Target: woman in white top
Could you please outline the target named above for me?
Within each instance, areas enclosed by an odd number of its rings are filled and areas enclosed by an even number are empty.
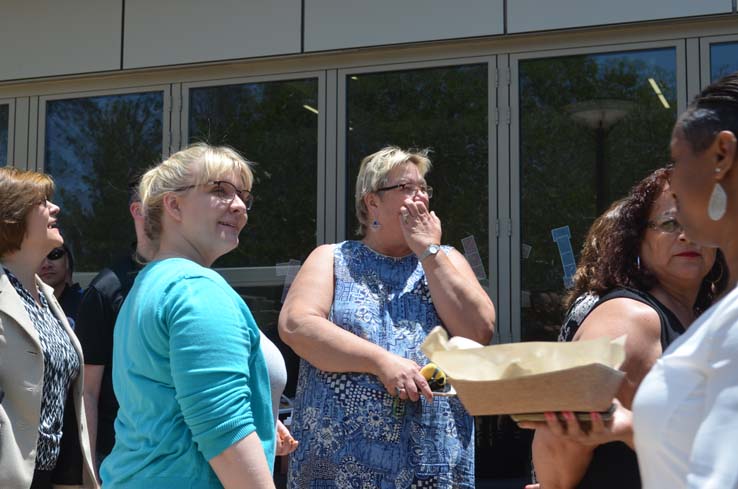
[[[688,109],[678,120],[672,134],[671,153],[675,164],[671,183],[678,205],[678,218],[692,240],[706,246],[716,246],[722,249],[730,270],[727,295],[698,319],[693,326],[668,349],[644,380],[635,398],[633,414],[634,436],[644,488],[738,488],[738,461],[734,452],[738,441],[738,291],[735,287],[738,275],[738,122],[738,71],[712,84],[696,97]]]

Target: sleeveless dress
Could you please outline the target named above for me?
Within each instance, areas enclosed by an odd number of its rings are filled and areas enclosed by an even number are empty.
[[[578,485],[577,489],[595,488],[600,489],[639,489],[641,485],[640,472],[635,452],[623,442],[612,442],[598,446],[594,451],[593,457],[583,478]],[[577,298],[568,312],[558,341],[571,341],[579,327],[586,318],[596,307],[609,300],[617,298],[629,298],[650,306],[658,313],[661,325],[661,340],[662,352],[686,330],[677,317],[664,305],[649,293],[629,288],[617,288],[600,297],[590,294],[585,294]]]
[[[474,421],[455,397],[436,397],[429,403],[422,397],[418,402],[402,401],[390,396],[377,376],[361,373],[336,373],[324,372],[301,360],[292,425],[293,435],[299,442],[298,448],[290,457],[288,487],[304,489],[331,488],[474,488]],[[422,366],[429,361],[419,349],[428,332],[441,322],[433,305],[424,272],[415,255],[398,258],[388,257],[377,253],[359,241],[347,241],[334,246],[334,299],[328,319],[338,326]]]

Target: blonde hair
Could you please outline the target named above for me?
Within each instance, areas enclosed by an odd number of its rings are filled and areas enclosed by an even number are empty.
[[[196,143],[174,154],[159,164],[149,169],[141,178],[139,189],[144,215],[144,232],[157,248],[162,229],[163,205],[164,196],[168,193],[177,191],[185,187],[201,185],[232,173],[241,177],[244,188],[251,189],[253,181],[252,164],[233,149],[225,146],[214,146],[204,143]]]
[[[431,168],[431,162],[428,156],[430,149],[414,150],[404,150],[395,146],[387,146],[376,152],[367,156],[362,160],[356,182],[355,199],[355,208],[356,216],[360,224],[357,233],[361,236],[365,235],[367,227],[370,221],[368,210],[364,201],[364,196],[369,193],[375,192],[387,183],[388,174],[395,168],[408,163],[414,164],[423,178]]]

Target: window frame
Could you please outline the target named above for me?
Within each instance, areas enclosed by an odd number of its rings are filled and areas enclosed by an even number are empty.
[[[521,296],[522,292],[521,231],[522,221],[520,195],[521,176],[520,145],[520,103],[511,110],[510,127],[510,143],[509,182],[500,181],[502,188],[507,187],[511,192],[509,212],[512,225],[510,236],[510,253],[507,257],[499,256],[500,261],[508,260],[510,264],[509,274],[505,279],[511,293],[510,302],[510,321],[512,334],[511,342],[520,342],[522,338],[522,303]],[[533,59],[555,58],[569,56],[606,54],[654,49],[675,48],[677,103],[676,111],[677,115],[685,110],[687,102],[687,79],[685,54],[686,48],[684,38],[676,38],[669,40],[620,44],[611,44],[571,49],[532,51],[523,53],[515,53],[510,56],[510,101],[519,101],[520,62]],[[664,141],[665,148],[669,141]],[[511,191],[518,188],[517,192]]]
[[[713,44],[734,43],[738,43],[738,34],[733,35],[713,36],[705,37],[701,37],[699,41],[700,57],[700,88],[703,89],[707,87],[711,82],[711,48]]]

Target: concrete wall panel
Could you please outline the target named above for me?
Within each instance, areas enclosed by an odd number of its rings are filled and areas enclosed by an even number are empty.
[[[267,56],[301,52],[301,0],[126,0],[124,50],[124,68],[134,68]]]
[[[120,69],[122,0],[3,0],[0,4],[0,80],[8,80],[113,70]]]
[[[621,0],[617,1],[607,0],[508,0],[508,33],[514,33],[611,24],[716,14],[733,12],[733,0]]]
[[[504,33],[504,15],[503,0],[377,0],[357,2],[350,2],[339,0],[305,0],[305,51],[317,51],[391,44],[494,35]]]

